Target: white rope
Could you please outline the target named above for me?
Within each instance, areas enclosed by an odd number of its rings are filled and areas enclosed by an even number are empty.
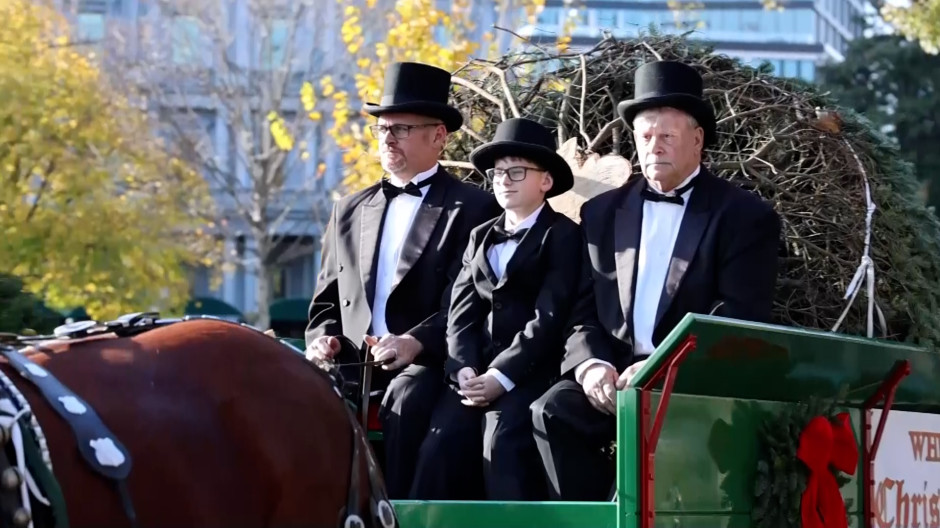
[[[54,473],[53,469],[47,440],[44,433],[37,420],[34,413],[31,412],[31,408],[28,402],[10,378],[0,371],[0,382],[15,399],[18,407],[27,411],[30,416],[30,426],[39,445],[40,453],[43,462],[48,468],[50,473]]]
[[[857,295],[861,288],[864,280],[868,299],[867,320],[867,337],[872,338],[874,334],[874,318],[876,309],[881,328],[884,333],[887,327],[883,313],[875,302],[875,265],[870,256],[870,250],[873,215],[877,208],[871,196],[871,192],[867,174],[862,163],[855,150],[848,141],[844,140],[845,144],[852,153],[858,166],[863,179],[866,201],[866,226],[864,246],[860,264],[846,291],[844,298],[848,300],[846,307],[831,330],[836,332],[843,322]]]
[[[11,400],[3,398],[0,402],[0,426],[9,431],[15,454],[15,465],[20,477],[19,489],[22,508],[29,514],[28,528],[33,528],[31,504],[29,497],[31,493],[43,505],[50,506],[49,500],[41,494],[26,466],[22,431],[18,420],[28,414],[29,410],[24,408],[17,411]]]

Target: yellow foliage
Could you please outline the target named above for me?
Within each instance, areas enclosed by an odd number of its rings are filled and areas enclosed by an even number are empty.
[[[0,163],[0,271],[19,275],[27,288],[55,308],[83,305],[94,318],[111,318],[125,312],[178,307],[188,298],[189,283],[186,268],[205,260],[217,246],[205,233],[201,237],[195,230],[202,223],[201,214],[211,214],[207,187],[199,174],[165,153],[144,114],[104,81],[96,66],[69,44],[68,23],[59,15],[31,0],[2,0],[0,9],[5,28],[0,33],[0,102]]]
[[[315,91],[312,85],[308,82],[304,82],[301,89],[301,101],[304,108],[308,113],[313,112],[317,102]]]
[[[545,6],[545,0],[533,0],[525,5],[524,10],[526,15],[526,19],[528,24],[535,24],[537,20],[538,14],[544,10]]]
[[[276,145],[283,151],[288,151],[292,150],[294,144],[294,140],[282,117],[272,110],[267,116],[270,123],[270,131],[274,140]]]
[[[564,53],[568,51],[572,38],[571,36],[574,29],[576,28],[578,19],[581,14],[579,10],[575,8],[571,8],[565,15],[564,21],[562,25],[560,33],[555,44],[559,53]]]
[[[885,3],[881,9],[881,13],[885,20],[907,38],[918,41],[925,52],[932,54],[940,53],[940,0],[920,0],[903,5],[896,3]]]
[[[449,10],[443,10],[435,0],[397,0],[385,19],[389,31],[381,41],[367,47],[363,38],[363,13],[355,6],[347,5],[344,11],[345,17],[340,33],[352,63],[359,69],[354,75],[357,99],[362,102],[378,102],[382,92],[384,72],[389,63],[400,61],[414,61],[434,65],[452,72],[469,60],[478,50],[478,44],[471,41],[469,35],[474,27],[471,17],[471,0],[453,0]],[[343,153],[344,175],[343,183],[347,190],[357,190],[378,181],[383,174],[377,159],[378,141],[370,135],[362,133],[362,122],[371,117],[349,106],[349,95],[329,82],[325,84],[321,81],[320,96],[332,102],[332,126],[329,133]],[[521,3],[528,13],[535,13],[544,6],[546,0],[526,0]],[[370,34],[381,34],[381,29],[369,27]],[[375,0],[367,0],[369,10],[375,6]],[[435,32],[440,32],[443,38],[437,40]],[[341,6],[345,0],[336,0]],[[484,41],[493,39],[484,35]]]

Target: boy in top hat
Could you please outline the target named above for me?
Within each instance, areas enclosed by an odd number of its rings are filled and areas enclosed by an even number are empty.
[[[536,437],[548,477],[553,500],[606,500],[609,496],[616,469],[603,450],[615,437],[615,389],[623,389],[660,342],[687,313],[712,314],[760,322],[770,321],[777,271],[780,220],[773,208],[759,197],[711,174],[702,163],[702,150],[716,139],[716,121],[711,107],[703,98],[703,80],[693,67],[677,62],[661,61],[642,65],[635,73],[635,98],[617,105],[623,123],[632,127],[638,160],[644,177],[630,179],[624,186],[598,195],[582,205],[580,216],[587,244],[594,293],[595,313],[574,323],[562,368],[563,378],[532,406]],[[593,313],[577,309],[577,315]]]
[[[408,499],[418,448],[427,430],[434,402],[443,386],[443,367],[446,355],[445,329],[452,285],[461,267],[461,257],[472,229],[500,213],[493,196],[452,176],[437,163],[448,134],[459,129],[463,120],[458,110],[447,104],[452,77],[447,71],[425,64],[392,63],[386,72],[384,93],[379,103],[365,103],[365,110],[378,119],[371,129],[378,140],[382,167],[388,175],[381,181],[335,203],[323,241],[321,270],[309,310],[309,322],[306,332],[308,358],[336,358],[338,364],[359,362],[362,343],[370,345],[376,362],[390,361],[377,371],[371,387],[379,389],[388,384],[379,412],[384,432],[386,485],[391,499]]]
[[[429,433],[421,447],[415,481],[418,495],[439,499],[480,499],[483,476],[488,500],[538,500],[546,498],[545,480],[533,439],[529,407],[556,379],[564,347],[565,324],[574,301],[583,262],[570,256],[580,254],[583,241],[579,225],[551,208],[545,199],[568,191],[574,183],[570,167],[555,151],[554,136],[546,127],[527,119],[511,119],[499,124],[493,141],[481,146],[469,155],[474,167],[492,179],[495,196],[504,210],[503,215],[474,229],[463,257],[463,266],[453,288],[447,328],[448,356],[445,371],[450,384],[436,406]]]

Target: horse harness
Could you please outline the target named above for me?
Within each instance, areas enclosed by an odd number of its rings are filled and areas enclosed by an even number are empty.
[[[127,337],[186,320],[219,318],[208,316],[191,316],[161,319],[156,312],[130,313],[111,322],[81,321],[56,327],[53,336],[22,336],[0,333],[0,352],[21,377],[33,384],[46,401],[71,428],[84,461],[97,475],[114,482],[125,514],[132,528],[137,528],[137,518],[126,482],[132,466],[130,453],[107,427],[90,405],[56,379],[51,373],[22,354],[20,349],[31,344],[50,340],[67,341],[105,334]],[[10,378],[0,370],[0,525],[18,528],[69,528],[64,499],[55,477],[45,436],[28,402]],[[340,512],[339,528],[365,528],[376,525],[385,528],[396,528],[397,519],[386,494],[374,455],[366,444],[354,414],[343,399],[352,430],[352,457],[346,507]],[[371,496],[369,518],[374,522],[367,524],[360,507],[360,474],[363,455],[365,456]],[[341,380],[335,367],[327,370],[306,362],[329,380],[335,394],[342,399]],[[294,352],[304,353],[288,343],[280,341]],[[259,331],[248,324],[240,325]]]

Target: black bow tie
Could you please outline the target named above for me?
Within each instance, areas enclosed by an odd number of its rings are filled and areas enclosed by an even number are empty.
[[[647,183],[641,191],[641,196],[646,200],[657,202],[664,202],[679,205],[684,205],[685,201],[682,195],[693,187],[698,177],[694,177],[688,184],[673,191],[674,195],[667,195],[656,192],[649,188]]]
[[[492,245],[497,245],[513,240],[520,241],[528,230],[529,229],[520,229],[513,233],[509,232],[499,225],[493,225]]]
[[[406,194],[417,197],[422,197],[421,188],[431,184],[434,179],[434,175],[422,181],[421,183],[416,185],[413,181],[408,183],[403,187],[396,186],[387,179],[383,179],[381,182],[381,188],[386,197],[389,201],[402,194]]]

